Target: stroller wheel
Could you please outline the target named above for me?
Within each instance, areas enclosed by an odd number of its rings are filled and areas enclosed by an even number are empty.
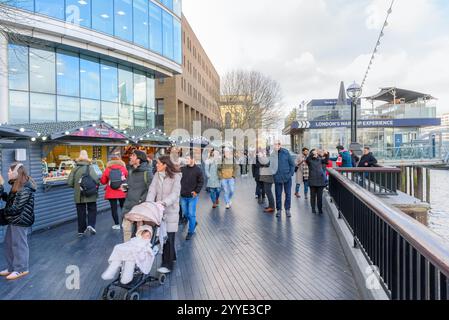
[[[125,294],[125,300],[140,300],[140,296],[139,292],[135,292],[137,291]]]
[[[161,285],[163,285],[165,283],[166,279],[166,275],[161,273],[159,276],[158,280]]]

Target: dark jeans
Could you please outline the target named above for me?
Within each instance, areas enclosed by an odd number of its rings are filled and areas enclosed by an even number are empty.
[[[284,209],[286,210],[290,210],[291,208],[291,196],[292,182],[292,178],[291,178],[287,181],[289,182],[281,183],[275,183],[276,204],[276,209],[280,211],[281,209],[282,211],[282,195],[284,191],[285,193],[285,198]]]
[[[120,207],[123,211],[123,207],[126,199],[124,198],[120,199],[109,199],[110,204],[111,208],[112,217],[116,226],[120,224],[118,214],[118,205],[120,205]]]
[[[256,195],[257,195],[259,199],[261,199],[265,198],[266,194],[265,193],[264,187],[264,183],[256,180]]]
[[[318,209],[319,213],[322,213],[323,209],[322,201],[323,193],[325,187],[310,187],[311,191],[311,201],[312,211],[315,212],[316,208],[316,204],[318,205]]]
[[[97,212],[97,203],[95,202],[90,202],[92,203],[88,203],[76,204],[77,213],[78,217],[78,232],[80,233],[84,233],[88,226],[95,228]],[[88,220],[86,225],[86,215]]]
[[[161,267],[165,267],[169,269],[169,270],[173,270],[173,263],[176,258],[175,243],[175,239],[176,233],[171,232],[167,234],[168,238],[165,244],[164,243],[162,258],[162,263]]]
[[[272,187],[273,184],[271,183],[264,182],[264,191],[268,199],[268,208],[269,208],[275,209],[274,196],[273,198]]]

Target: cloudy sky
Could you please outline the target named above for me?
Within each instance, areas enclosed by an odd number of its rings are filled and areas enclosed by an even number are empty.
[[[236,68],[243,68],[259,70],[278,80],[282,88],[286,113],[302,101],[317,98],[337,98],[340,81],[344,80],[347,87],[354,80],[361,83],[391,0],[183,0],[183,11],[220,74]],[[437,97],[438,115],[449,111],[449,0],[396,0],[379,52],[364,89],[364,95],[376,94],[381,86],[394,86],[432,94]]]

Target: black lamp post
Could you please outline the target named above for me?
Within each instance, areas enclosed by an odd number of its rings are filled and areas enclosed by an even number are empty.
[[[351,143],[357,143],[357,108],[358,100],[362,94],[362,90],[361,86],[354,82],[352,85],[347,88],[347,94],[348,96],[351,100]]]

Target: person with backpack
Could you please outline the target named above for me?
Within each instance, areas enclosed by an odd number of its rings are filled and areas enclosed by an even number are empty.
[[[126,193],[123,191],[122,186],[126,181],[128,177],[128,172],[125,163],[117,156],[113,156],[109,162],[108,161],[107,167],[102,176],[100,180],[101,184],[105,185],[105,200],[108,200],[110,202],[112,217],[114,221],[114,226],[113,224],[112,229],[117,230],[121,229],[119,220],[118,211],[118,204],[123,211],[123,209],[126,197]]]
[[[33,180],[28,174],[23,164],[16,163],[9,167],[8,175],[9,183],[11,187],[9,194],[3,193],[3,187],[0,185],[1,198],[6,201],[6,205],[2,213],[2,224],[7,224],[4,242],[5,255],[7,267],[0,272],[0,276],[4,276],[8,280],[16,280],[29,274],[29,254],[28,237],[29,228],[33,225],[35,217],[34,214],[34,194],[36,190],[36,185]],[[0,177],[0,182],[2,185],[2,180]]]
[[[99,183],[99,179],[93,166],[91,161],[88,156],[87,151],[82,150],[79,157],[76,161],[76,167],[71,172],[68,178],[68,186],[74,189],[74,200],[76,205],[78,220],[78,235],[79,237],[83,236],[86,232],[90,232],[91,236],[97,234],[95,229],[97,212],[97,203]],[[86,215],[87,217],[87,224],[86,221]]]
[[[337,167],[350,168],[354,167],[353,166],[353,160],[351,155],[349,151],[344,148],[344,147],[340,145],[336,147],[338,152],[338,156],[337,157],[329,158],[329,160],[337,162],[336,163]]]
[[[147,160],[147,155],[145,152],[138,150],[134,150],[130,157],[127,183],[122,186],[122,190],[126,192],[126,199],[123,207],[122,214],[124,215],[130,212],[133,207],[142,203],[145,202],[148,192],[149,187],[152,183],[153,177],[152,171],[149,167]],[[133,231],[133,226],[131,222],[125,219],[124,219],[122,224],[124,236],[124,241],[126,242],[131,239]]]

